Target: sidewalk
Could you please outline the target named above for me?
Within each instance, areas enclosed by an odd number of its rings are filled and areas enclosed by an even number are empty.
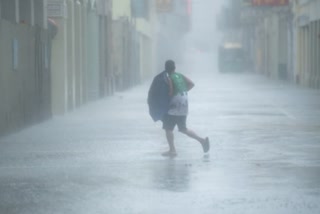
[[[0,140],[0,213],[39,214],[48,213],[89,214],[98,213],[123,214],[150,213],[154,214],[173,213],[221,214],[240,213],[249,214],[264,213],[281,214],[285,213],[296,214],[300,213],[311,214],[320,213],[320,107],[320,92],[278,83],[253,74],[230,74],[222,75],[212,72],[212,65],[206,64],[199,58],[187,74],[195,81],[196,87],[189,93],[190,105],[189,127],[202,136],[209,136],[211,143],[211,152],[207,155],[203,155],[201,146],[193,140],[177,132],[175,138],[178,155],[175,159],[164,158],[160,154],[167,149],[164,133],[161,129],[161,123],[154,123],[149,116],[146,101],[147,93],[150,81],[125,92],[89,104],[67,115],[34,126]]]

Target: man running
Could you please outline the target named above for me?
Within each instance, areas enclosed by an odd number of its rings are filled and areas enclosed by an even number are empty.
[[[174,137],[173,130],[177,124],[179,131],[196,140],[201,144],[204,152],[208,152],[210,148],[209,139],[208,137],[204,138],[199,137],[195,132],[187,128],[186,122],[188,113],[188,91],[194,87],[194,83],[188,78],[180,73],[175,72],[175,62],[172,60],[167,60],[165,63],[165,71],[167,78],[167,84],[169,88],[169,98],[170,96],[169,104],[169,108],[167,112],[162,119],[163,124],[163,128],[165,131],[167,140],[169,147],[169,151],[163,153],[162,155],[165,156],[175,157],[177,154],[176,149],[174,143]]]

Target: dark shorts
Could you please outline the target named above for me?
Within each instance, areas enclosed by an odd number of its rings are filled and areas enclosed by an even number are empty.
[[[185,131],[187,129],[186,124],[186,120],[187,116],[179,116],[169,115],[165,115],[162,121],[163,123],[163,128],[164,130],[168,130],[173,131],[176,125],[178,126],[178,130],[181,131]]]

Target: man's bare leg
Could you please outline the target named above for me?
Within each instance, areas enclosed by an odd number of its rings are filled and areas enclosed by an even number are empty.
[[[209,141],[208,137],[204,138],[199,137],[194,131],[188,129],[181,131],[181,132],[194,139],[201,143],[204,152],[208,152],[210,148]]]
[[[187,130],[181,131],[181,132],[192,138],[197,140],[198,142],[203,143],[205,142],[205,138],[202,138],[198,136],[195,132],[189,129],[185,129]]]
[[[174,144],[174,136],[173,131],[169,130],[165,130],[166,134],[167,141],[169,146],[169,151],[162,154],[164,156],[176,156],[177,154],[176,155],[176,150]]]

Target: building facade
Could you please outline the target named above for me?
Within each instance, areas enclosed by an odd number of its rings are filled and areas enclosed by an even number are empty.
[[[109,95],[113,93],[112,59],[111,46],[111,30],[112,2],[108,0],[48,0],[48,17],[56,23],[58,27],[58,32],[52,43],[52,82],[51,86],[52,100],[52,109],[54,115],[63,114],[90,101]]]
[[[45,120],[51,116],[51,102],[50,83],[51,85],[50,75],[51,71],[50,66],[51,30],[51,26],[47,21],[46,9],[47,5],[47,0],[0,0],[0,135],[8,133],[14,130],[18,130],[32,124]]]
[[[315,88],[320,88],[320,12],[320,0],[242,0],[242,6],[236,9],[240,11],[241,17],[240,28],[243,33],[243,42],[249,51],[254,67],[255,71],[269,76],[273,78],[290,81],[306,87]],[[234,9],[235,2],[231,1],[229,7]],[[235,27],[231,24],[226,25],[230,28]]]
[[[113,0],[113,31],[112,35],[113,41],[113,68],[115,79],[116,88],[119,90],[123,90],[133,86],[143,81],[152,75],[154,70],[155,54],[155,25],[156,25],[154,1],[138,0],[123,0],[121,1]]]
[[[304,86],[315,88],[320,88],[320,25],[320,1],[316,0],[299,0],[294,2],[294,29],[295,41],[294,45],[295,61],[295,67],[294,71],[295,77],[296,82]]]
[[[62,115],[86,103],[112,94],[117,90],[123,90],[133,86],[146,79],[154,73],[155,49],[155,5],[153,1],[129,0],[0,0],[0,124],[0,135],[14,131],[49,118],[53,115]]]

